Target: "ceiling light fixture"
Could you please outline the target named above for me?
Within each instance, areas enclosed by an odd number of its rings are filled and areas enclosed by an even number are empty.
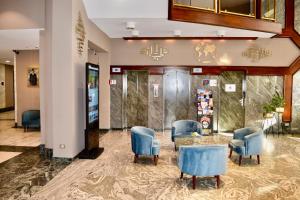
[[[139,31],[137,30],[133,30],[132,33],[133,38],[134,37],[138,37],[139,35]]]
[[[180,37],[182,33],[181,30],[174,30],[173,35],[176,37]]]
[[[218,37],[224,37],[226,35],[226,31],[224,30],[218,30],[216,34]]]
[[[127,22],[126,25],[126,29],[131,30],[135,29],[136,26],[134,25],[136,25],[135,22]]]
[[[11,61],[10,60],[6,60],[5,63],[10,63]]]

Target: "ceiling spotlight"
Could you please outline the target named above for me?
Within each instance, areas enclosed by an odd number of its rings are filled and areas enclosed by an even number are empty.
[[[127,22],[126,25],[126,29],[131,30],[135,29],[135,27],[136,23],[134,22]]]
[[[216,34],[218,37],[224,37],[226,35],[226,31],[224,30],[218,30]]]
[[[6,60],[5,63],[10,63],[11,61],[10,60]]]
[[[138,37],[139,35],[139,31],[137,30],[133,30],[132,33],[133,38],[134,37]]]
[[[180,37],[182,33],[181,30],[174,30],[173,35],[176,37]]]

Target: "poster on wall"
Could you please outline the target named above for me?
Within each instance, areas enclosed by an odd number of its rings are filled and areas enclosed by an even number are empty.
[[[211,134],[213,130],[213,96],[212,91],[207,90],[203,89],[198,89],[197,92],[197,118],[200,123],[201,123],[203,132],[205,134]]]
[[[39,85],[39,69],[37,68],[29,68],[27,72],[27,83],[28,87],[38,87]]]

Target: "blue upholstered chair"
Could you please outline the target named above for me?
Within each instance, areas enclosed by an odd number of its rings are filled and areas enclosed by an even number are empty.
[[[192,134],[190,133],[196,132],[200,135],[202,135],[202,132],[201,123],[193,120],[180,120],[172,123],[172,127],[171,138],[174,143],[175,138],[178,137],[187,136]]]
[[[246,156],[250,156],[250,160],[252,157],[252,155],[257,155],[257,160],[259,165],[260,163],[260,154],[262,153],[263,139],[263,132],[262,130],[256,131],[250,128],[241,128],[243,129],[238,129],[234,131],[234,133],[233,138],[229,144],[230,152],[229,157],[230,159],[232,155],[232,151],[236,152],[239,156],[239,165],[241,165],[242,159],[242,158]]]
[[[131,129],[131,138],[132,150],[135,154],[134,158],[134,162],[136,163],[139,155],[155,156],[154,157],[154,164],[157,165],[160,149],[160,145],[159,141],[155,139],[155,131],[149,128],[144,127],[140,126],[136,126],[132,128]]]
[[[180,146],[179,149],[178,165],[181,172],[181,179],[184,173],[188,174],[192,176],[193,184],[193,190],[196,186],[196,176],[212,176],[216,177],[217,183],[217,187],[220,188],[220,175],[225,174],[227,167],[227,157],[226,153],[227,145],[198,145],[196,146]]]
[[[29,128],[40,128],[40,111],[38,110],[30,110],[23,112],[22,117],[22,126],[24,127],[24,131],[25,133],[28,129]]]

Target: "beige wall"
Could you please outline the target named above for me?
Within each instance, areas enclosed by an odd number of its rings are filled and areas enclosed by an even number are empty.
[[[2,85],[1,82],[5,82],[5,65],[0,64],[0,108],[5,108],[5,85]]]
[[[45,12],[45,0],[1,0],[0,3],[0,29],[27,29],[44,28]]]
[[[39,54],[38,50],[26,50],[22,51],[19,51],[20,53],[16,55],[16,91],[17,95],[16,104],[17,119],[16,120],[19,126],[21,126],[22,118],[22,114],[24,111],[33,109],[34,110],[39,110],[40,108],[40,100],[39,87],[29,87],[28,84],[27,75],[28,69],[33,68],[39,68]]]
[[[92,23],[87,17],[82,0],[47,0],[46,5],[46,30],[41,32],[41,75],[43,79],[41,82],[42,108],[41,112],[43,117],[42,122],[42,142],[49,148],[53,148],[53,153],[54,157],[64,157],[71,158],[77,155],[84,147],[85,110],[85,64],[88,60],[88,40],[97,46],[102,49],[106,56],[101,57],[100,70],[101,75],[100,80],[100,101],[105,103],[104,108],[100,106],[100,113],[104,113],[100,117],[100,128],[109,127],[109,122],[110,116],[109,109],[110,105],[108,80],[105,85],[103,82],[109,79],[110,56],[108,55],[110,50],[110,39]],[[75,28],[77,24],[79,11],[81,14],[86,31],[83,55],[79,55],[77,48],[77,36],[75,32]],[[48,88],[49,92],[45,92]],[[62,145],[66,146],[63,149]]]
[[[5,65],[5,103],[6,101],[5,106],[8,107],[13,107],[14,105],[14,70],[13,66],[9,65]]]
[[[219,40],[206,41],[194,40],[178,40],[156,41],[133,41],[126,41],[122,39],[112,39],[112,59],[111,61],[112,65],[184,65],[213,66],[220,65],[243,66],[289,66],[300,54],[300,50],[289,39],[283,38],[276,38],[274,39],[259,39],[254,41],[242,40],[229,40],[225,41]],[[246,51],[251,45],[257,45],[260,47],[270,50],[272,55],[257,62],[252,62],[251,59],[242,56],[242,52]],[[155,61],[151,58],[140,53],[141,49],[149,46],[154,43],[158,43],[163,47],[167,48],[168,54],[159,61]],[[202,42],[215,45],[216,49],[214,58],[211,56],[204,57],[204,51],[200,63],[197,59],[195,48],[195,46]],[[208,63],[203,61],[210,61]]]

